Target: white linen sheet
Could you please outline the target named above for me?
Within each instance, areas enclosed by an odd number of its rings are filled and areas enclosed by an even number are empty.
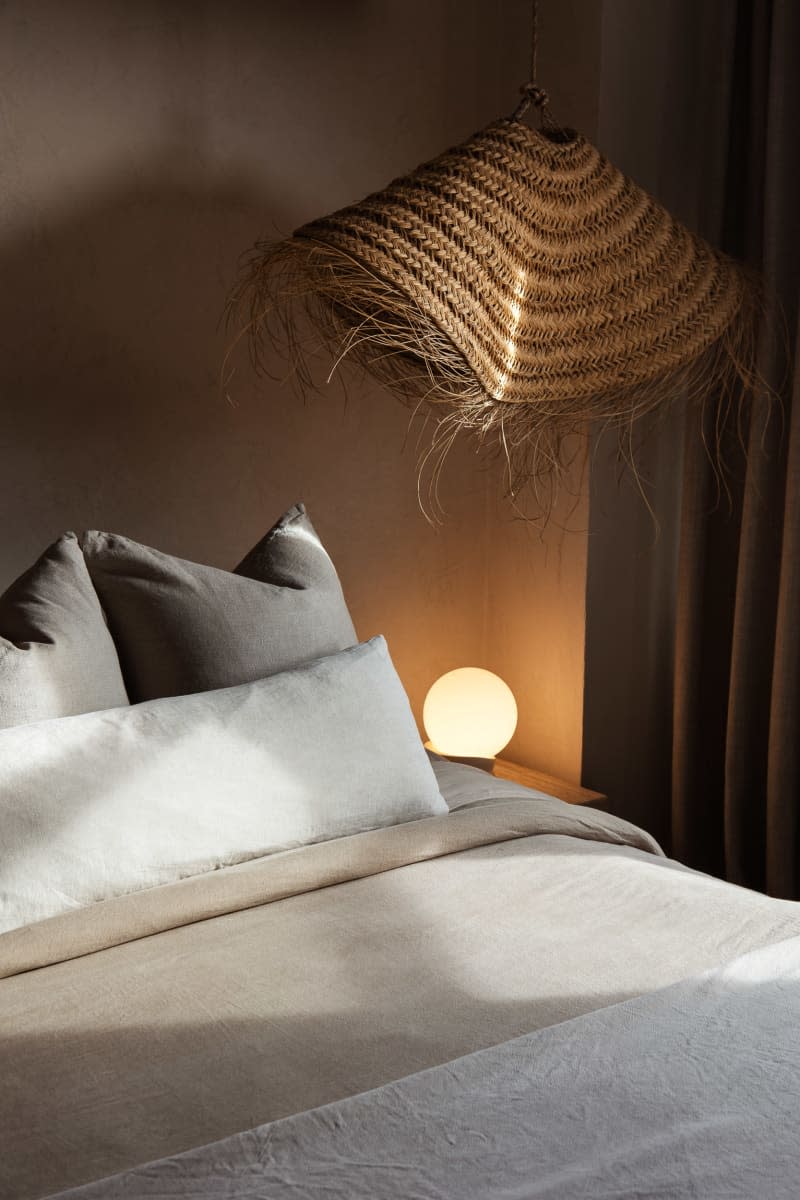
[[[454,812],[301,849],[94,906],[0,936],[0,1051],[0,1200],[32,1200],[389,1083],[422,1070],[679,981],[754,948],[800,934],[800,907],[726,884],[660,858],[648,836],[606,814],[548,799],[467,768],[435,763],[440,788]]]
[[[376,1089],[66,1193],[60,1200],[371,1200],[573,1200],[606,1197],[715,1200],[795,1200],[800,1190],[800,937],[753,952],[691,980],[533,1033]]]

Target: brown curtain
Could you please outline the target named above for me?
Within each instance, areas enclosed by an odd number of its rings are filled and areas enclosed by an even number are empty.
[[[796,350],[800,277],[800,173],[798,169],[800,7],[795,0],[701,0],[646,7],[618,0],[604,8],[604,63],[627,77],[626,55],[634,51],[662,73],[662,92],[651,75],[639,81],[650,100],[634,118],[623,110],[626,88],[604,77],[600,134],[623,167],[651,187],[670,208],[707,237],[760,270],[769,294],[780,302],[787,329],[773,318],[764,331],[760,367],[781,403],[758,399],[740,413],[724,413],[712,395],[702,410],[677,410],[653,430],[641,453],[660,534],[629,488],[620,490],[602,454],[592,482],[592,524],[589,559],[584,757],[585,780],[608,791],[616,810],[650,827],[679,860],[770,894],[800,898],[800,763],[800,395]],[[632,667],[611,707],[603,678],[612,670],[615,644]],[[641,590],[624,626],[607,591],[615,576],[617,592],[640,580]],[[706,450],[720,436],[728,471],[721,481]],[[643,117],[658,115],[657,130],[646,144]],[[616,526],[617,539],[613,577],[606,562]]]

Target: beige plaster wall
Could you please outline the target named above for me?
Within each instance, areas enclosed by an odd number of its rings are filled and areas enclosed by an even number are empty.
[[[225,338],[218,321],[239,253],[260,237],[274,235],[360,196],[512,107],[528,66],[528,0],[404,0],[197,2],[174,0],[12,0],[0,8],[0,132],[4,167],[0,204],[0,310],[5,351],[0,358],[0,587],[4,586],[64,528],[108,527],[186,557],[231,566],[289,503],[304,498],[336,561],[361,635],[384,631],[417,713],[429,682],[450,667],[478,661],[505,674],[520,698],[519,754],[574,778],[580,758],[580,729],[574,720],[574,699],[581,691],[585,537],[540,542],[493,499],[495,480],[469,446],[454,451],[444,481],[445,525],[429,526],[416,505],[416,430],[408,434],[408,412],[372,384],[349,380],[347,399],[336,385],[303,402],[281,381],[255,382],[242,360],[224,399],[217,380]],[[580,59],[558,59],[578,1],[543,0],[543,35],[548,31],[567,119],[590,113]]]

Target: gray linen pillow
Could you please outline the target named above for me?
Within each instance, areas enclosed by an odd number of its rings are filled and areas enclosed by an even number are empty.
[[[80,906],[164,884],[286,849],[448,813],[419,737],[409,704],[382,637],[249,684],[190,696],[170,697],[111,711],[34,724],[0,732],[0,821],[4,849],[0,860],[0,934]]]
[[[119,656],[129,694],[133,702],[224,688],[254,680],[354,645],[357,639],[336,572],[301,503],[287,511],[233,573],[176,558],[114,534],[90,531],[79,539],[91,577],[102,604]]]
[[[118,657],[75,535],[69,532],[60,538],[0,597],[0,728],[126,705],[128,701]]]

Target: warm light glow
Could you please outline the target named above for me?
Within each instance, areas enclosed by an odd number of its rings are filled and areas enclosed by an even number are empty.
[[[467,667],[450,671],[438,679],[428,692],[423,709],[423,722],[433,750],[446,756],[459,757],[492,758],[511,740],[517,724],[517,707],[513,694],[507,684],[493,673],[479,668]]]
[[[525,296],[526,275],[524,270],[520,269],[514,289],[514,299],[510,305],[512,320],[510,334],[505,344],[506,354],[505,364],[507,368],[500,374],[496,399],[502,399],[509,381],[512,371],[516,370],[517,358],[517,335],[522,313],[522,302]]]

